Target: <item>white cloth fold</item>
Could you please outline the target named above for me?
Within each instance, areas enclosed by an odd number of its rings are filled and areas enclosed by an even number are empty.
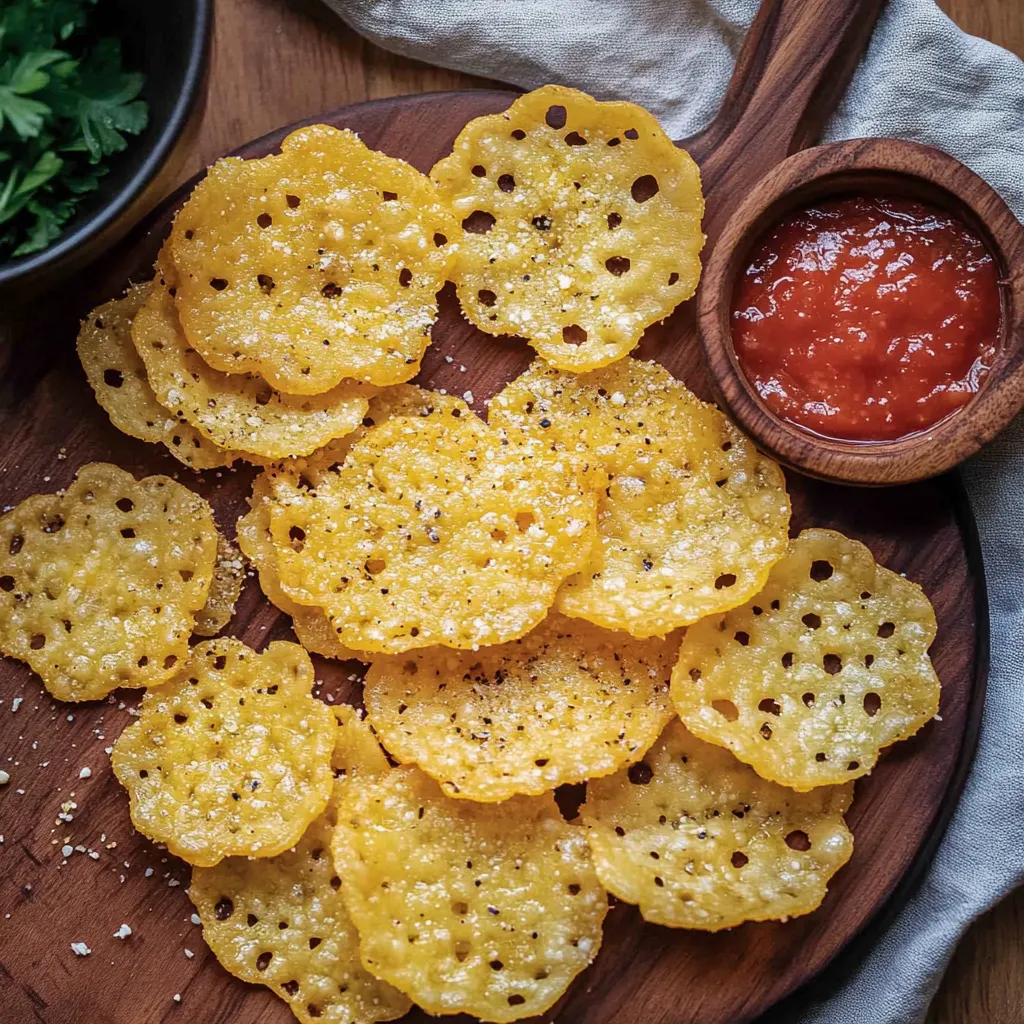
[[[910,1024],[922,1020],[958,939],[972,920],[1024,880],[1024,745],[1019,741],[1024,711],[1024,492],[1024,420],[1020,419],[963,469],[963,476],[978,523],[988,583],[991,624],[991,669],[977,755],[957,810],[923,883],[863,962],[832,996],[802,1013],[803,1024]],[[551,81],[576,86],[603,98],[625,97],[652,109],[673,138],[686,138],[708,123],[716,111],[747,28],[759,6],[757,0],[326,0],[353,28],[385,48],[421,60],[531,88]],[[825,133],[825,140],[890,135],[937,146],[964,162],[997,189],[1017,215],[1024,221],[1024,63],[1007,51],[961,32],[930,0],[889,0],[864,58]]]

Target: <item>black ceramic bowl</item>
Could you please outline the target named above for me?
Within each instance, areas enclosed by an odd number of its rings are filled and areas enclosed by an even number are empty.
[[[95,10],[95,24],[101,32],[121,38],[125,67],[145,73],[143,96],[149,104],[149,124],[140,136],[130,138],[128,148],[113,160],[111,169],[58,238],[44,251],[0,264],[0,317],[6,307],[21,302],[79,269],[116,241],[173,185],[176,160],[191,138],[189,127],[197,121],[204,103],[214,0],[145,0],[103,0]]]

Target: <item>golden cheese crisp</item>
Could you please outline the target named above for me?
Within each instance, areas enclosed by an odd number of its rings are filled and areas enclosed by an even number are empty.
[[[0,518],[0,651],[29,664],[53,696],[66,701],[98,700],[117,687],[155,686],[167,679],[186,656],[195,615],[204,606],[213,576],[217,537],[211,509],[205,500],[166,476],[153,476],[140,480],[111,464],[93,463],[81,467],[66,493],[33,495]]]
[[[559,86],[545,86],[519,97],[506,112],[473,119],[457,138],[452,152],[430,171],[461,224],[455,279],[462,308],[468,319],[486,333],[523,336],[552,365],[580,372],[605,366],[632,350],[645,330],[694,294],[700,276],[701,220],[704,209],[699,169],[688,153],[672,144],[652,114],[628,102],[599,102],[581,92]]]
[[[233,616],[245,577],[245,560],[236,543],[228,539],[222,534],[218,534],[215,564],[210,589],[204,607],[197,613],[193,632],[201,636],[214,636],[226,626]]]
[[[277,561],[270,533],[270,509],[275,504],[287,503],[303,490],[311,490],[338,470],[352,444],[375,424],[397,414],[427,416],[460,407],[459,401],[412,385],[398,385],[381,392],[373,398],[362,424],[357,431],[331,442],[308,457],[288,459],[266,465],[264,473],[254,479],[249,512],[238,522],[238,537],[242,549],[258,570],[261,588],[269,601],[292,618],[294,631],[305,648],[323,656],[343,660],[367,660],[367,654],[343,647],[323,609],[296,603],[282,589],[278,578]]]
[[[440,782],[447,795],[480,801],[502,801],[518,793],[535,794],[610,773],[641,758],[671,717],[668,685],[679,637],[641,641],[552,613],[524,638],[472,652],[435,647],[404,654],[374,658],[365,680],[364,699],[371,722],[389,751],[401,762],[414,762]]]
[[[288,1003],[296,1017],[305,1024],[322,1021],[332,1024],[371,1024],[401,1017],[412,1006],[409,999],[365,971],[359,959],[359,936],[345,908],[341,893],[342,880],[335,872],[329,848],[337,816],[334,797],[325,812],[311,824],[294,848],[269,859],[228,858],[211,868],[194,868],[189,895],[202,921],[204,938],[224,968],[243,981],[266,985]],[[350,783],[366,765],[368,771],[387,771],[387,762],[369,729],[351,707],[334,708],[338,723],[333,761],[335,773],[343,773],[335,782],[336,791]]]
[[[428,415],[393,415],[378,423],[351,447],[342,466],[312,489],[300,488],[269,512],[280,586],[293,601],[325,609],[343,645],[362,651],[390,653],[434,645],[465,649],[508,641],[526,633],[543,619],[562,581],[583,566],[594,535],[596,498],[577,457],[548,451],[538,442],[511,443],[478,419],[464,402],[448,397]]]
[[[555,606],[563,613],[641,637],[663,634],[746,601],[763,586],[771,567],[786,552],[790,506],[781,469],[765,457],[714,407],[701,402],[658,364],[627,358],[609,367],[586,374],[563,373],[538,360],[491,401],[489,422],[514,436],[521,431],[559,451],[584,454],[600,465],[606,475],[599,501],[598,539],[583,570],[564,584]]]
[[[673,677],[672,695],[683,722],[700,738],[727,747],[764,777],[801,791],[852,779],[871,772],[883,747],[912,735],[938,711],[940,684],[927,652],[937,632],[933,608],[919,586],[878,565],[864,545],[831,530],[812,529],[792,541],[788,555],[773,568],[765,588],[740,608],[704,620],[688,630]]]
[[[292,847],[327,804],[333,781],[330,762],[335,736],[334,719],[326,705],[310,696],[314,672],[306,652],[296,644],[275,641],[261,655],[235,639],[223,638],[198,644],[173,679],[143,696],[140,720],[123,731],[113,747],[112,762],[115,774],[130,796],[132,821],[136,829],[191,864],[208,868],[231,856],[272,857]]]
[[[281,153],[256,160],[227,157],[213,165],[178,215],[170,239],[170,256],[178,275],[176,304],[187,340],[208,364],[225,373],[255,373],[281,392],[308,395],[328,391],[347,378],[388,386],[415,376],[437,314],[436,292],[444,285],[454,254],[455,222],[432,182],[406,163],[367,148],[354,133],[314,124],[291,133],[281,144]]]
[[[162,443],[179,461],[196,470],[230,465],[240,455],[218,447],[189,424],[181,421],[159,402],[148,379],[145,367],[132,342],[131,333],[133,321],[150,296],[151,282],[132,286],[123,297],[103,304],[92,311],[82,323],[77,342],[78,355],[98,402],[118,429],[129,435],[151,443]]]
[[[366,655],[344,647],[338,640],[337,635],[323,609],[300,605],[290,599],[281,587],[277,572],[276,556],[270,534],[271,482],[271,470],[254,479],[249,512],[238,521],[238,541],[242,550],[256,568],[263,593],[273,605],[292,618],[294,632],[304,648],[322,656],[341,660],[366,659]]]
[[[325,444],[358,428],[365,415],[374,389],[360,382],[344,381],[327,392],[313,396],[287,395],[273,389],[261,377],[248,373],[223,373],[208,366],[182,335],[173,298],[167,289],[157,286],[135,318],[131,336],[159,401],[215,444],[267,460],[309,454]]]
[[[759,921],[808,914],[821,904],[832,876],[850,858],[854,841],[842,818],[852,799],[852,785],[820,788],[801,794],[762,779],[728,752],[691,736],[677,719],[643,760],[612,776],[591,782],[581,814],[590,831],[590,844],[601,882],[619,898],[638,905],[645,920],[672,927],[717,931],[750,920]]]
[[[505,1022],[536,1015],[550,1007],[597,954],[607,902],[590,858],[584,829],[564,823],[552,797],[515,797],[502,804],[500,815],[493,807],[445,798],[436,783],[410,766],[345,787],[332,848],[346,906],[361,935],[362,960],[367,970],[405,992],[430,1014],[470,1013],[486,1021]]]

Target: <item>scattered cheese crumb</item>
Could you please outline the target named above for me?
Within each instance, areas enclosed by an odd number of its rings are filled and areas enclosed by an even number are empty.
[[[91,769],[88,767],[83,767],[79,774],[79,778],[85,779],[91,777]]]
[[[70,844],[66,844],[62,846],[61,853],[64,858],[70,857],[74,853],[74,848]]]
[[[0,770],[0,785],[5,785],[9,782],[10,778],[9,773],[3,770]]]
[[[194,956],[194,952],[186,947],[184,950],[184,954],[188,959],[192,959]]]
[[[173,997],[173,1001],[176,1003],[180,1003],[181,1001],[181,995],[177,992]]]
[[[16,712],[22,703],[24,699],[23,697],[17,697],[12,700],[12,705],[11,709],[12,713]]]
[[[71,947],[76,956],[87,956],[92,952],[85,942],[73,942]]]
[[[201,925],[201,920],[198,914],[193,913],[191,916],[191,923],[195,925]]]
[[[132,929],[127,923],[122,923],[117,931],[113,935],[114,938],[124,940],[132,934]]]

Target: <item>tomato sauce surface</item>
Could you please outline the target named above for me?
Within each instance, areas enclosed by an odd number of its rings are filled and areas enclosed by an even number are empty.
[[[961,222],[942,211],[911,200],[894,197],[855,197],[825,201],[785,217],[757,243],[733,295],[732,324],[734,348],[743,370],[763,400],[777,415],[827,437],[864,441],[892,440],[924,430],[966,404],[975,395],[995,356],[1000,314],[996,266],[984,243]]]

